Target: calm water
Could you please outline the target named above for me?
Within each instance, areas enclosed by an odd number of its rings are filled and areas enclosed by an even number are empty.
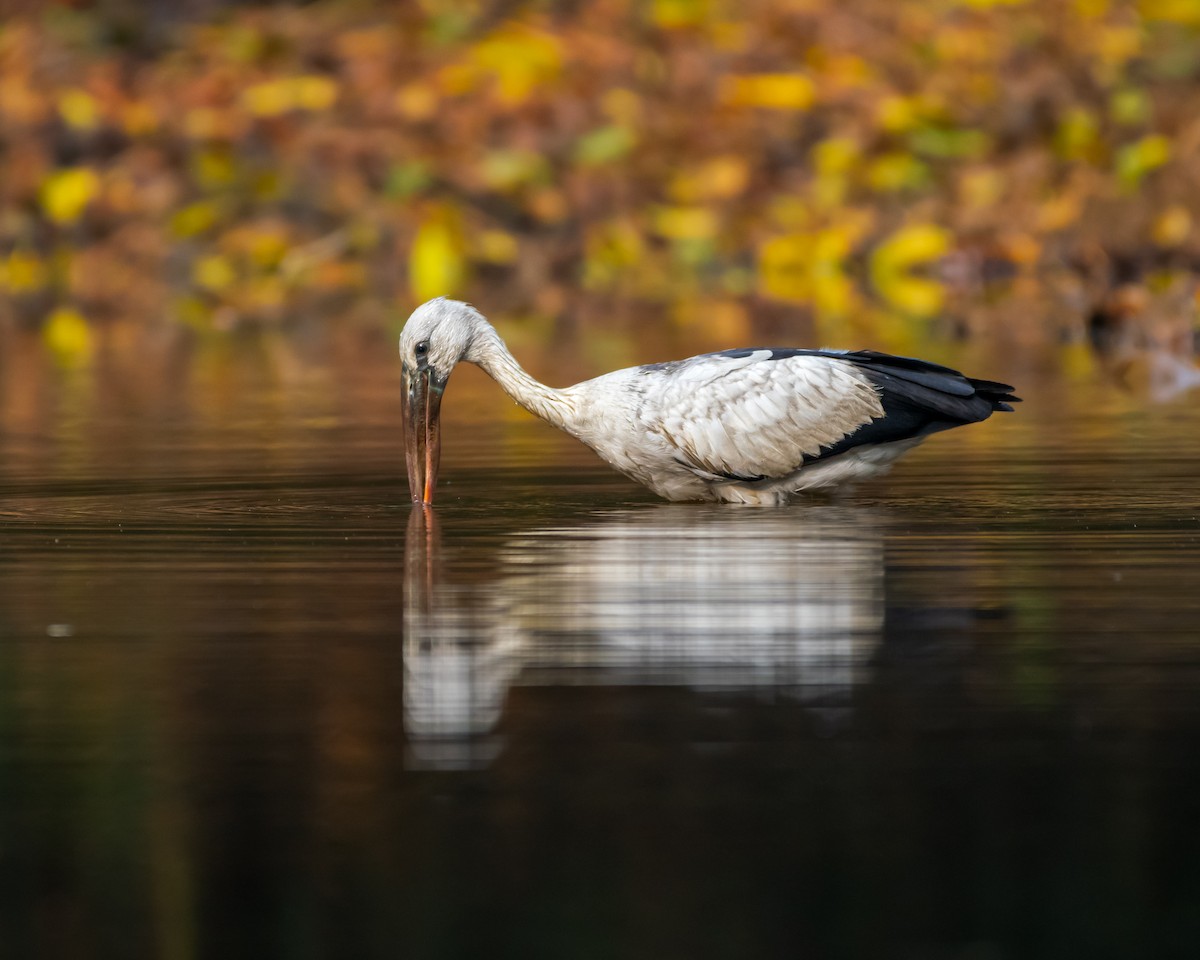
[[[1200,404],[1150,405],[1097,382],[1080,391],[1034,387],[1021,414],[931,441],[882,482],[778,511],[657,503],[539,425],[516,419],[450,423],[442,505],[429,514],[408,508],[400,452],[395,373],[381,362],[360,387],[338,390],[339,371],[200,378],[173,396],[103,371],[42,384],[51,412],[37,414],[8,396],[0,456],[0,955],[17,958],[373,957],[1193,957],[1200,929]]]

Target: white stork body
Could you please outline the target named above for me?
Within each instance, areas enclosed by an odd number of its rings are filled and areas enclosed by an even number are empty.
[[[419,306],[403,329],[400,347],[408,386],[410,483],[414,501],[430,502],[436,480],[438,403],[451,369],[460,359],[478,364],[521,406],[581,440],[614,468],[669,500],[705,500],[778,505],[792,494],[875,476],[932,432],[983,419],[1015,400],[1008,385],[972,379],[935,364],[866,351],[854,353],[785,349],[736,350],[620,370],[562,389],[547,388],[521,369],[492,326],[469,305],[440,299]]]
[[[770,350],[755,350],[740,355],[712,354],[677,362],[624,369],[563,389],[566,415],[554,423],[581,440],[614,468],[671,501],[708,500],[747,503],[778,503],[792,493],[874,475],[918,441],[900,441],[849,452],[836,461],[803,466],[804,456],[812,457],[859,426],[883,415],[882,403],[870,383],[845,362],[821,356],[800,356],[772,361]]]

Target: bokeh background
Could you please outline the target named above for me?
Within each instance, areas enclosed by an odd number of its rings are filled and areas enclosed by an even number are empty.
[[[167,337],[216,338],[244,329],[365,328],[395,331],[414,303],[441,293],[473,298],[487,312],[537,330],[675,323],[707,344],[769,334],[775,339],[913,348],[929,337],[991,337],[1026,346],[1081,341],[1107,322],[1175,355],[1191,355],[1196,307],[1191,272],[1200,262],[1200,5],[1193,0],[605,0],[235,3],[218,0],[86,0],[9,2],[0,29],[0,328],[8,339],[33,333],[61,363],[80,363],[105,343],[145,351],[145,340],[116,328],[136,326]]]

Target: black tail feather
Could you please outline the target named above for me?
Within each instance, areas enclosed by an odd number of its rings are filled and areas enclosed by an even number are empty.
[[[859,351],[843,354],[842,358],[853,362],[884,391],[885,408],[889,392],[899,399],[940,414],[960,418],[964,423],[980,421],[996,411],[1012,412],[1010,404],[1020,400],[1014,394],[1014,387],[1001,382],[967,377],[951,368],[913,358],[892,356],[874,351]]]
[[[989,380],[970,378],[951,368],[907,357],[896,357],[871,350],[828,355],[854,363],[878,388],[884,414],[841,440],[823,449],[813,460],[823,460],[862,445],[888,443],[921,438],[937,432],[986,419],[994,412],[1013,412],[1011,404],[1020,401],[1011,385]]]

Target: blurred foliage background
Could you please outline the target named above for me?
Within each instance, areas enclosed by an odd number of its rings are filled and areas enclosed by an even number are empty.
[[[870,336],[897,324],[967,337],[1000,322],[1018,340],[1081,338],[1097,317],[1141,315],[1162,299],[1159,339],[1192,351],[1196,309],[1193,275],[1200,262],[1200,2],[1193,0],[500,0],[243,4],[207,0],[78,0],[56,3],[6,2],[0,34],[0,326],[34,328],[59,357],[85,355],[97,328],[122,320],[215,332],[360,317],[394,327],[415,302],[440,293],[474,297],[488,311],[559,317],[574,299],[665,304],[678,315],[700,314],[712,335],[744,333],[743,304],[779,304],[810,319],[817,340]],[[1025,287],[1051,308],[979,313],[954,307]]]

